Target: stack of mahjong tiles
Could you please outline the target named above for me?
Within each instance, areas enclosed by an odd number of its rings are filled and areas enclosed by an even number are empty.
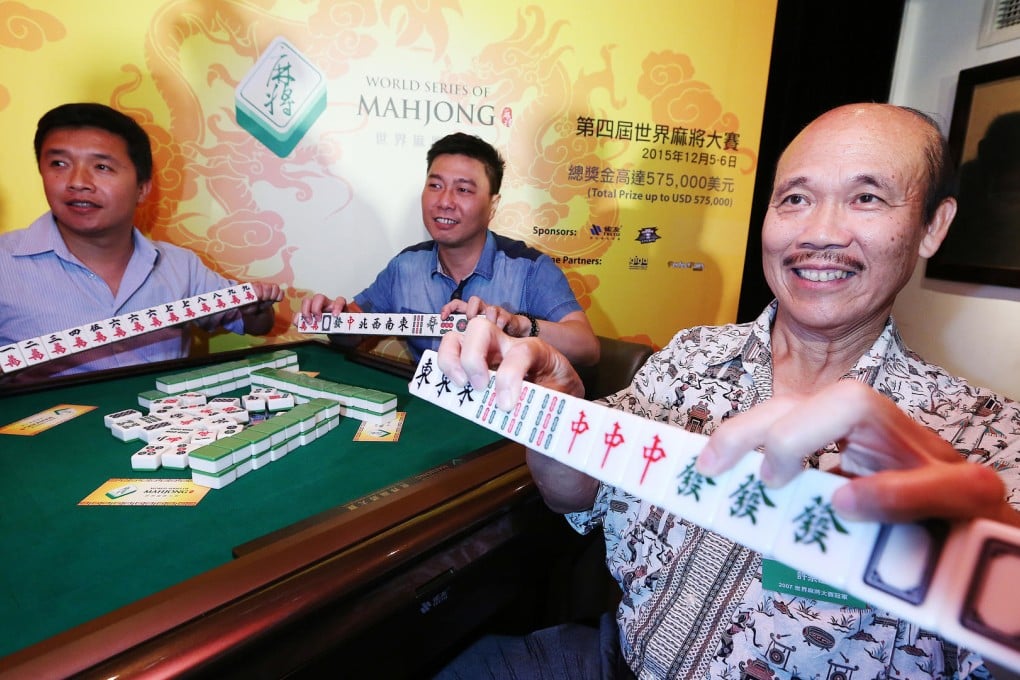
[[[253,388],[260,387],[274,389],[306,399],[325,398],[337,402],[340,406],[340,414],[371,423],[382,423],[394,419],[396,415],[397,400],[395,395],[377,390],[342,384],[311,377],[294,372],[275,368],[260,368],[251,372],[251,384]]]
[[[296,353],[288,350],[279,350],[239,360],[198,368],[161,377],[156,380],[156,389],[143,392],[138,395],[138,403],[146,409],[154,401],[189,392],[199,392],[211,396],[245,388],[251,384],[250,375],[253,371],[263,368],[281,368],[296,372],[298,368],[298,359]]]
[[[254,469],[258,469],[333,429],[339,422],[340,407],[333,399],[301,399],[302,404],[295,406],[295,397],[259,386],[243,398],[221,397],[215,395],[251,386],[250,371],[280,366],[289,371],[297,371],[297,355],[292,351],[280,350],[246,359],[164,376],[156,380],[157,390],[139,393],[138,404],[150,410],[146,416],[133,409],[107,415],[104,420],[114,436],[124,441],[142,440],[146,445],[131,457],[132,468],[138,470],[191,469],[193,482],[219,489]],[[274,418],[245,427],[256,413],[261,419],[267,412],[278,413]]]
[[[313,399],[280,413],[269,419],[254,424],[231,436],[219,438],[189,451],[188,460],[192,473],[192,480],[197,484],[219,489],[251,471],[260,469],[272,462],[280,459],[296,448],[306,445],[335,428],[339,423],[340,408],[336,402],[328,399]]]
[[[250,471],[259,469],[283,457],[296,448],[307,444],[336,427],[339,423],[340,407],[334,400],[314,399],[295,406],[291,399],[289,411],[279,413],[270,419],[250,424],[251,416],[237,397],[219,397],[208,399],[202,393],[185,393],[156,400],[150,404],[148,416],[133,409],[107,415],[104,420],[114,436],[124,441],[139,439],[146,444],[131,456],[131,465],[134,470],[190,469],[194,483],[214,488],[222,488]]]

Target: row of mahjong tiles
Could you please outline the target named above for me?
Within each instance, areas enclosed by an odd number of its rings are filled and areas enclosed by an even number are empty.
[[[254,371],[263,368],[280,368],[294,371],[298,371],[298,358],[295,352],[288,350],[279,350],[243,359],[189,370],[160,377],[156,381],[156,389],[139,394],[139,404],[147,409],[151,401],[190,392],[199,392],[212,396],[250,386],[250,374]]]

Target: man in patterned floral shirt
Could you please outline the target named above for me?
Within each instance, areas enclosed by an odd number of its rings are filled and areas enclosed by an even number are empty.
[[[843,106],[820,116],[795,139],[781,157],[762,234],[764,272],[776,299],[754,323],[689,329],[678,334],[638,372],[631,386],[606,400],[613,407],[710,435],[720,428],[698,459],[701,473],[711,475],[733,464],[743,451],[762,447],[764,481],[781,485],[805,465],[861,475],[834,494],[832,507],[846,519],[902,521],[926,517],[986,517],[1020,526],[1020,407],[922,360],[905,346],[890,315],[895,297],[909,279],[918,259],[936,252],[955,214],[945,142],[934,122],[917,111],[878,103]],[[624,591],[616,616],[624,671],[602,665],[600,677],[757,679],[800,678],[843,679],[985,677],[989,673],[979,657],[890,613],[833,596],[831,602],[767,588],[775,562],[530,450],[528,463],[546,503],[582,531],[605,528],[608,567]],[[444,340],[439,365],[453,380],[484,384],[489,359],[503,359],[496,378],[508,404],[521,377],[577,396],[584,390],[568,362],[539,341],[504,339],[480,321],[473,321],[466,335]],[[474,651],[471,668],[502,678],[523,657],[534,656],[541,671],[552,658],[599,659],[608,638],[603,630],[591,649],[549,650],[550,645],[575,643],[577,636],[532,634],[521,646],[510,640],[488,646],[488,659]]]

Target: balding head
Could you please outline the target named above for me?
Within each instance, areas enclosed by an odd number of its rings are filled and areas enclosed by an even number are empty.
[[[859,128],[862,134],[877,135],[890,140],[890,149],[895,148],[897,153],[921,153],[926,171],[925,183],[923,187],[923,220],[926,225],[931,222],[939,205],[947,198],[953,196],[954,169],[951,161],[947,142],[936,121],[929,115],[913,108],[879,103],[854,103],[828,110],[806,126],[788,147],[780,158],[780,165],[787,153],[806,137],[810,138],[817,132],[850,126]]]

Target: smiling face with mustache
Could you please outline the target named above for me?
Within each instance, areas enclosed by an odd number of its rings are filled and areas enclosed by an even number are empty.
[[[139,182],[136,169],[128,154],[127,144],[123,138],[105,130],[91,127],[54,129],[44,139],[39,156],[39,168],[47,201],[66,241],[68,236],[87,239],[122,238],[131,232],[135,209],[151,189],[151,181]]]
[[[776,322],[794,330],[831,339],[868,335],[878,336],[890,312],[896,295],[908,281],[919,257],[929,257],[937,250],[955,213],[955,201],[949,199],[941,204],[929,224],[923,223],[928,173],[927,152],[938,133],[913,112],[889,105],[867,104],[846,106],[827,113],[805,128],[784,152],[777,167],[774,188],[762,233],[764,275],[780,303]]]

